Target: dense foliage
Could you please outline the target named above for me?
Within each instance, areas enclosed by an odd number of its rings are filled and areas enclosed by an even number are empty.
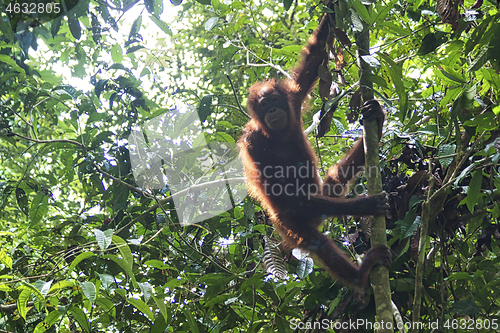
[[[364,300],[335,282],[307,256],[294,252],[285,266],[275,245],[279,240],[257,203],[245,197],[234,180],[241,177],[233,148],[247,119],[245,105],[247,88],[256,80],[285,77],[323,12],[331,10],[317,1],[242,1],[80,0],[36,7],[35,13],[24,13],[10,0],[2,0],[0,20],[0,332],[290,332],[325,319],[337,324],[359,319],[374,321],[375,307],[370,295]],[[388,119],[381,147],[383,187],[389,193],[391,212],[387,217],[388,241],[396,255],[390,272],[393,301],[406,324],[414,314],[415,273],[419,239],[425,245],[420,322],[439,323],[439,331],[490,331],[500,324],[500,223],[500,129],[500,14],[497,1],[380,1],[338,0],[334,7],[337,26],[330,69],[338,96],[326,106],[336,109],[325,137],[309,136],[324,172],[360,134],[355,122],[360,101],[354,36],[366,26],[370,29],[371,56],[362,58],[372,67],[375,96],[385,105]],[[370,231],[365,220],[338,217],[326,223],[323,229],[353,253],[367,249]],[[315,90],[304,118],[307,127],[323,105],[324,94]],[[198,186],[216,183],[213,195],[203,195]],[[220,164],[233,171],[221,178]],[[157,132],[154,126],[167,126],[168,133]],[[183,195],[179,202],[175,189]]]

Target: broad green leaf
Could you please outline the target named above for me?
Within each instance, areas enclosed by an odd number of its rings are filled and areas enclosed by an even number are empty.
[[[372,23],[372,21],[369,13],[366,6],[363,4],[362,4],[360,0],[352,0],[351,2],[357,14],[367,25],[371,25]]]
[[[7,268],[12,268],[12,258],[9,256],[7,254],[4,249],[0,249],[0,263],[4,264]]]
[[[92,252],[87,251],[80,254],[74,259],[68,269],[68,273],[70,273],[80,262],[93,256],[95,256],[96,255]]]
[[[212,100],[213,96],[212,95],[208,95],[203,97],[198,108],[198,115],[201,122],[204,122],[211,113],[212,111]]]
[[[81,37],[81,28],[79,20],[73,15],[68,15],[68,25],[71,33],[73,37],[77,40],[79,40]]]
[[[48,211],[48,198],[42,191],[38,191],[36,195],[31,204],[29,215],[30,217],[30,226],[32,227],[38,225],[38,224],[43,218]]]
[[[159,269],[164,269],[170,267],[169,265],[165,264],[162,261],[154,259],[153,260],[149,260],[144,263],[144,265],[153,267]]]
[[[171,30],[167,24],[161,20],[156,17],[152,15],[151,14],[150,18],[163,32],[170,36],[174,35],[173,34]]]
[[[447,168],[451,163],[452,162],[454,157],[450,156],[445,158],[440,158],[441,156],[445,156],[454,154],[455,153],[456,145],[454,144],[446,144],[439,147],[436,156],[439,160],[440,164],[444,167],[442,168]]]
[[[29,210],[28,205],[29,207],[28,197],[23,189],[18,187],[15,192],[18,205],[22,212],[28,217],[29,217]]]
[[[154,315],[147,304],[143,301],[139,299],[129,298],[126,300],[138,310],[147,316],[150,320],[154,320]]]
[[[33,333],[41,333],[45,332],[56,323],[61,315],[60,311],[56,309],[51,312],[46,316],[44,320],[37,325],[34,330]]]
[[[186,279],[184,278],[179,278],[181,279],[172,278],[174,279],[170,279],[164,286],[166,288],[173,289],[185,283],[186,281]]]
[[[41,281],[43,283],[41,288],[40,289],[40,293],[45,297],[46,297],[48,293],[51,288],[51,287],[53,280],[51,280],[47,282]]]
[[[448,40],[446,36],[446,33],[439,31],[438,31],[434,33],[428,33],[423,39],[420,47],[418,51],[417,52],[418,55],[422,56],[430,53],[437,49],[437,48]]]
[[[476,71],[484,65],[489,59],[489,46],[485,46],[473,57],[473,61],[470,64],[469,69],[468,67],[467,72],[472,72]]]
[[[153,294],[153,299],[164,318],[166,323],[170,322],[171,318],[168,313],[167,308],[165,302],[165,300],[158,297],[155,297]]]
[[[32,293],[32,291],[28,289],[25,289],[21,291],[17,300],[17,306],[20,316],[26,320],[27,308],[27,303]]]
[[[108,229],[104,231],[104,232],[98,229],[94,229],[94,234],[98,245],[101,250],[103,250],[107,249],[112,242],[113,229]]]
[[[2,31],[3,35],[12,42],[15,41],[15,37],[11,27],[8,20],[0,19],[0,31]]]
[[[353,27],[353,31],[358,32],[364,31],[363,30],[363,22],[355,11],[351,9],[351,16],[350,16]]]
[[[146,302],[148,302],[152,294],[153,289],[150,283],[146,282],[142,282],[144,283],[138,283],[141,290],[144,296],[145,303]]]
[[[33,285],[25,281],[21,281],[22,285],[18,286],[17,289],[20,290],[24,290],[28,289],[41,301],[45,300],[45,298],[39,290]]]
[[[18,66],[16,62],[9,56],[8,55],[0,54],[0,62],[2,62],[12,67],[12,69],[20,73],[21,73],[22,78],[24,78],[26,73],[25,74],[25,70]]]
[[[168,326],[168,324],[165,319],[164,316],[156,316],[156,318],[154,321],[153,325],[152,325],[150,333],[163,333],[166,329]],[[212,329],[212,332],[216,333],[218,332],[216,329]]]
[[[380,68],[381,65],[377,58],[374,57],[370,55],[364,55],[360,57],[373,68],[376,69]]]
[[[102,273],[98,273],[101,282],[105,289],[108,290],[109,288],[115,281],[114,277],[108,274]]]
[[[402,116],[400,119],[405,120],[408,108],[408,98],[407,93],[404,86],[403,80],[402,69],[401,65],[397,64],[387,55],[383,53],[379,53],[380,58],[386,63],[385,67],[389,74],[391,78],[398,96],[399,98],[399,110]]]
[[[84,281],[86,282],[81,283],[81,287],[84,294],[91,303],[95,303],[94,302],[96,298],[97,291],[95,286],[92,282],[88,281]]]
[[[129,40],[135,37],[138,33],[141,27],[142,21],[142,16],[138,16],[134,21],[132,24],[131,29],[129,33]]]
[[[145,47],[142,45],[138,45],[131,47],[126,50],[126,54],[129,54],[134,52],[140,49],[142,49]]]
[[[63,280],[63,281],[58,282],[53,284],[50,289],[49,292],[51,294],[64,289],[67,288],[74,288],[72,287],[76,284],[72,281]]]
[[[95,304],[99,306],[104,309],[106,313],[113,317],[116,317],[116,309],[115,305],[110,299],[106,298],[100,298],[95,301]]]
[[[120,237],[116,235],[112,235],[112,240],[114,244],[118,249],[122,257],[129,266],[131,270],[132,269],[133,261],[133,257],[130,249],[127,243]]]
[[[83,311],[83,310],[78,307],[74,306],[71,306],[68,310],[78,323],[84,332],[90,332],[91,330],[91,326],[89,321],[86,315]]]
[[[128,277],[128,278],[132,279],[132,284],[133,282],[134,287],[138,287],[137,282],[132,270],[132,266],[128,264],[126,260],[122,259],[115,255],[108,254],[103,256],[104,259],[109,259],[113,261],[121,267]]]
[[[123,59],[123,55],[122,53],[121,46],[118,44],[114,44],[111,48],[111,57],[114,63],[121,63]]]
[[[478,202],[480,194],[483,175],[482,177],[482,170],[476,170],[473,174],[472,178],[469,184],[469,187],[467,193],[466,204],[470,212],[473,213],[474,209],[474,207]]]
[[[299,265],[297,267],[296,272],[298,276],[302,279],[304,279],[312,272],[313,272],[314,261],[312,258],[308,257],[304,257],[299,261]]]
[[[183,313],[186,317],[188,321],[189,326],[191,330],[191,332],[195,333],[199,333],[199,329],[196,321],[190,309],[190,307],[186,306],[184,309]]]
[[[219,18],[217,17],[213,17],[209,19],[208,19],[206,23],[205,24],[205,30],[210,31],[218,22]]]
[[[449,66],[439,66],[439,68],[442,74],[449,80],[464,84],[465,83],[466,83],[465,79],[457,72],[452,68]]]

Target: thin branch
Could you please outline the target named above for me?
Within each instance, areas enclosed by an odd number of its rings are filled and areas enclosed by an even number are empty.
[[[24,122],[32,129],[33,129],[33,125],[17,112],[14,109],[7,105],[4,105],[0,104],[0,106],[5,108],[11,111],[12,112]]]
[[[235,98],[238,105],[239,110],[242,114],[248,118],[250,118],[250,116],[245,112],[240,103],[239,99],[237,95],[236,88],[235,88],[231,78],[229,74],[226,74],[226,76],[231,86],[233,92],[234,98]]]
[[[61,143],[67,143],[72,144],[78,146],[86,151],[86,147],[84,145],[73,140],[65,139],[44,140],[41,140],[35,139],[18,134],[14,132],[9,132],[15,136],[37,143],[42,144]]]

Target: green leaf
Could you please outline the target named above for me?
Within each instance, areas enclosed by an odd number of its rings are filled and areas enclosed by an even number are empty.
[[[388,87],[387,83],[383,77],[377,75],[369,74],[364,74],[365,77],[370,81],[377,84],[379,87],[388,89]],[[380,66],[380,62],[378,65]]]
[[[18,205],[22,212],[28,217],[29,217],[29,210],[28,206],[29,206],[28,198],[24,190],[23,189],[18,187],[15,192]]]
[[[0,20],[0,32],[1,30],[3,34],[10,42],[14,42],[15,41],[15,37],[11,27],[8,20],[6,18],[4,21],[3,16]],[[5,9],[6,8],[2,9],[5,10]]]
[[[126,261],[130,268],[132,268],[133,262],[133,257],[130,249],[127,243],[120,237],[116,235],[112,235],[112,240],[114,244],[118,249],[123,259]]]
[[[118,63],[122,63],[120,62],[124,59],[123,58],[121,47],[119,44],[114,44],[111,49],[111,57],[113,61],[113,62]]]
[[[168,25],[164,22],[158,18],[152,15],[151,14],[150,18],[163,32],[170,36],[174,35],[173,34]]]
[[[466,83],[465,79],[458,73],[450,66],[439,66],[439,68],[442,74],[448,79],[452,81],[457,82],[462,84]]]
[[[39,290],[33,285],[25,281],[21,281],[22,285],[21,285],[16,289],[20,290],[24,290],[28,289],[39,299],[37,300],[44,301],[45,299],[45,298]]]
[[[218,17],[213,17],[209,19],[208,19],[205,24],[205,29],[208,31],[210,31],[217,23],[219,19]]]
[[[91,330],[91,326],[87,317],[83,310],[78,307],[74,306],[71,306],[68,310],[78,323],[84,332],[90,332]]]
[[[211,95],[207,95],[202,98],[202,99],[198,108],[198,115],[201,122],[204,122],[211,113],[212,111],[212,107],[211,109],[212,104],[212,100],[213,96]]]
[[[39,191],[33,200],[31,204],[30,211],[29,210],[30,221],[30,227],[36,226],[43,218],[48,211],[48,198],[43,192]]]
[[[404,120],[406,116],[408,108],[408,98],[407,93],[404,86],[403,80],[402,67],[394,62],[389,56],[383,53],[379,53],[380,58],[386,63],[385,68],[389,74],[395,87],[396,92],[399,98],[399,109],[402,115],[401,119]]]
[[[303,256],[299,261],[299,263],[297,267],[296,272],[299,277],[299,278],[304,279],[311,273],[313,272],[314,261],[311,257]]]
[[[154,315],[145,302],[139,299],[129,298],[126,300],[138,310],[142,313],[146,315],[150,320],[154,320]]]
[[[126,54],[129,54],[134,52],[140,49],[144,48],[145,47],[141,45],[138,45],[134,46],[130,48],[129,47],[126,51]]]
[[[107,291],[111,285],[115,282],[114,277],[108,274],[102,273],[97,273],[103,286]]]
[[[353,27],[353,31],[355,32],[359,32],[363,31],[363,22],[355,11],[351,9],[351,20]]]
[[[446,36],[446,33],[439,31],[438,31],[434,33],[429,33],[423,38],[422,43],[418,51],[417,52],[418,55],[422,56],[432,52],[437,49],[437,48],[448,40]]]
[[[473,60],[467,70],[467,72],[473,72],[477,70],[483,66],[489,59],[489,46],[483,46],[480,50],[473,58]]]
[[[456,148],[456,144],[445,144],[441,146],[438,149],[436,156],[439,160],[439,163],[444,167],[442,168],[447,168],[451,163],[453,161],[453,157],[452,156],[444,158],[440,158],[441,156],[445,156],[454,154]]]
[[[98,229],[94,229],[94,232],[96,239],[98,245],[101,250],[104,250],[108,248],[112,241],[112,237],[113,231],[112,229],[108,229],[104,231],[104,232]]]
[[[61,315],[60,311],[56,309],[51,312],[46,316],[44,320],[37,325],[34,330],[33,333],[41,333],[45,332],[56,323]]]
[[[59,31],[61,26],[62,22],[63,15],[61,15],[57,17],[51,22],[51,33],[52,37],[55,37]]]
[[[188,307],[185,307],[183,313],[186,317],[190,328],[192,333],[199,333],[199,329],[196,321],[192,313],[191,312],[190,307],[186,306]]]
[[[153,260],[149,260],[144,263],[144,265],[153,267],[159,269],[164,269],[169,267],[169,265],[165,264],[162,261],[154,259]]]
[[[131,27],[131,29],[128,36],[129,40],[135,38],[135,37],[138,33],[141,27],[142,21],[142,16],[138,16],[134,21]]]
[[[116,309],[115,305],[110,299],[104,298],[100,298],[96,300],[95,304],[98,306],[99,306],[105,310],[105,312],[114,318],[116,317]]]
[[[51,286],[53,282],[53,280],[47,281],[49,282],[45,282],[43,281],[39,280],[36,282],[40,282],[39,281],[43,283],[41,288],[40,289],[40,293],[45,297],[47,296],[48,292],[51,288]]]
[[[13,70],[18,72],[21,73],[23,78],[24,78],[26,74],[24,69],[23,69],[17,65],[17,64],[10,56],[2,54],[0,54],[0,62],[2,62],[12,67]]]
[[[144,296],[145,303],[146,302],[148,302],[152,294],[152,286],[148,282],[144,282],[142,283],[138,283],[141,290]]]
[[[474,172],[471,180],[469,184],[469,187],[467,193],[466,204],[470,212],[473,213],[474,209],[474,207],[478,202],[480,194],[482,182],[483,175],[482,174],[482,170],[480,169]]]
[[[168,326],[168,324],[165,319],[164,316],[156,316],[156,318],[154,321],[153,325],[152,325],[150,333],[163,333],[166,329]],[[214,329],[211,331],[216,332],[218,331]]]
[[[68,269],[68,273],[69,273],[82,261],[91,257],[95,256],[96,255],[92,252],[88,251],[80,254],[74,259]]]
[[[81,283],[81,287],[84,294],[87,298],[93,304],[96,298],[97,291],[95,286],[92,282],[88,281],[84,281],[86,282]]]
[[[12,258],[9,256],[7,254],[4,249],[0,249],[0,263],[4,264],[8,268],[12,268]]]
[[[164,299],[158,298],[153,295],[153,299],[164,318],[166,323],[168,323],[169,322],[171,318],[168,313],[166,305]]]
[[[25,289],[21,291],[17,300],[17,306],[20,316],[26,320],[27,310],[27,303],[32,293],[32,291],[28,289]]]
[[[155,0],[144,0],[144,4],[147,10],[150,14],[154,14],[154,6]]]
[[[293,3],[293,0],[282,0],[283,2],[283,4],[285,11],[288,11]]]
[[[62,290],[66,288],[74,288],[72,287],[76,284],[72,281],[63,280],[63,281],[58,282],[53,284],[50,289],[49,292],[51,294]]]
[[[132,267],[125,260],[121,259],[115,255],[108,254],[103,256],[104,259],[110,259],[121,267],[128,277],[128,278],[132,279],[132,280],[134,287],[138,287],[138,285],[134,274],[133,273]]]
[[[370,65],[370,67],[374,68],[376,71],[379,67],[380,68],[381,65],[377,58],[374,57],[370,55],[362,55],[361,57],[366,63]]]
[[[81,37],[81,27],[78,19],[73,15],[69,15],[68,18],[68,25],[71,33],[73,37],[77,40],[79,40]]]
[[[368,11],[367,7],[359,0],[352,0],[351,2],[355,10],[357,15],[368,25],[370,25],[372,24],[372,20]]]

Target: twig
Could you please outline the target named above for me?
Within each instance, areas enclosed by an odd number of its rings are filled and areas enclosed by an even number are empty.
[[[241,105],[235,88],[231,78],[229,74],[226,74],[226,76],[231,86],[233,92],[234,98],[235,98],[238,105],[239,110],[242,114],[248,118],[250,118],[250,117],[244,110]]]

